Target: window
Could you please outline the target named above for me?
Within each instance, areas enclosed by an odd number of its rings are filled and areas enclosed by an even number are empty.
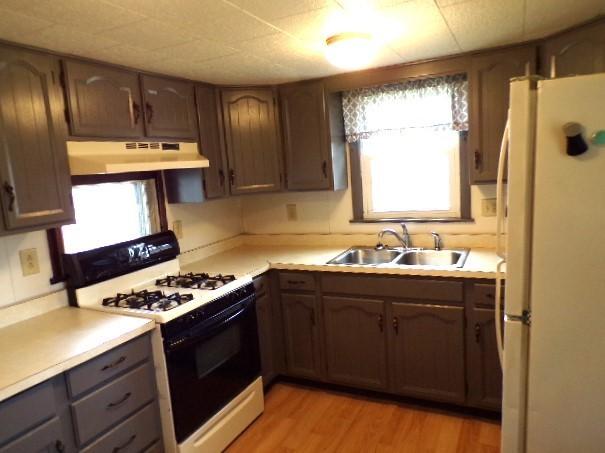
[[[61,257],[62,253],[75,253],[129,240],[166,230],[167,226],[162,178],[160,172],[135,172],[123,174],[78,176],[72,176],[72,194],[75,211],[76,223],[47,231],[53,273],[52,283],[56,283],[65,279]]]
[[[352,178],[358,178],[359,184],[353,184],[354,194],[354,220],[403,219],[458,219],[468,216],[467,210],[468,186],[464,184],[465,178],[462,156],[468,127],[467,110],[467,84],[465,75],[456,75],[355,90],[343,94],[343,108],[347,139],[352,145],[358,165],[352,165]]]

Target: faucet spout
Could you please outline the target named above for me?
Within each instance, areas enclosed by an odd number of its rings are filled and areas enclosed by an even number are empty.
[[[402,236],[394,230],[390,228],[386,228],[382,230],[378,233],[378,243],[376,247],[378,249],[384,248],[383,238],[385,234],[393,235],[401,244],[404,249],[407,249],[411,247],[409,235],[406,227],[403,222],[401,225],[403,232]]]

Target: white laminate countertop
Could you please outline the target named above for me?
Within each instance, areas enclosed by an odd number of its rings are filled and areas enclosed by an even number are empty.
[[[153,329],[155,325],[154,320],[106,313],[72,307],[63,307],[47,313],[0,329],[0,402],[18,393],[80,364],[125,342]]]
[[[330,265],[324,264],[348,248],[340,246],[329,247],[323,246],[269,246],[243,245],[207,257],[198,261],[181,266],[183,272],[201,272],[231,274],[238,276],[248,275],[257,276],[271,269],[360,273],[469,278],[496,279],[496,267],[499,259],[493,249],[471,249],[463,268],[444,268],[424,266],[407,266],[385,265],[374,266],[352,265]]]

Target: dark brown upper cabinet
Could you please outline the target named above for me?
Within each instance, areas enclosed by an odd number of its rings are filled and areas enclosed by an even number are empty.
[[[276,110],[276,98],[274,90],[267,88],[243,89],[235,88],[221,90],[226,146],[229,165],[228,179],[231,193],[236,194],[276,191],[281,189],[281,156],[279,122]]]
[[[490,183],[496,181],[499,153],[509,105],[509,83],[511,78],[521,76],[535,72],[536,50],[535,46],[525,46],[477,55],[472,58],[469,80],[471,103],[470,109],[469,154],[470,172],[471,183]]]
[[[605,21],[588,25],[568,31],[545,40],[540,49],[541,53],[540,59],[541,61],[542,75],[549,77],[553,76],[558,77],[605,72]]]
[[[194,87],[192,83],[172,79],[141,75],[146,133],[147,137],[162,138],[172,138],[197,139],[198,134],[194,93]]]
[[[137,73],[100,65],[72,61],[68,60],[63,63],[65,74],[67,101],[69,110],[71,134],[75,136],[121,138],[140,137],[144,136],[144,129],[140,87]]]
[[[365,299],[342,297],[322,297],[324,320],[325,350],[327,369],[327,378],[331,381],[347,385],[353,385],[378,390],[387,390],[387,355],[385,327],[386,320],[385,307],[385,302],[381,300]]]
[[[338,190],[347,188],[346,162],[342,108],[339,94],[326,95],[322,82],[303,82],[282,86],[280,90],[281,110],[283,126],[283,138],[286,172],[286,185],[288,190]]]
[[[390,326],[393,334],[392,349],[394,375],[394,391],[401,394],[458,403],[463,403],[465,399],[464,332],[464,307],[400,303],[392,303],[393,318]]]
[[[467,333],[468,338],[467,343],[468,347],[467,352],[467,372],[469,388],[468,400],[470,404],[476,407],[499,410],[501,406],[502,394],[502,372],[499,361],[496,342],[495,321],[495,309],[481,308],[472,308],[470,312]]]
[[[74,222],[74,213],[71,198],[71,184],[66,147],[67,127],[64,116],[64,105],[60,79],[60,63],[55,57],[13,48],[0,47],[0,121],[2,158],[0,163],[1,205],[3,213],[5,233],[49,227]]]

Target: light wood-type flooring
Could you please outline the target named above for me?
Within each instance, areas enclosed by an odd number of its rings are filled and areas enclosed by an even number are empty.
[[[435,409],[347,394],[277,382],[266,395],[265,412],[227,449],[228,453],[277,452],[332,452],[353,453],[357,452],[422,453],[499,453],[500,426],[498,422],[450,413]]]

